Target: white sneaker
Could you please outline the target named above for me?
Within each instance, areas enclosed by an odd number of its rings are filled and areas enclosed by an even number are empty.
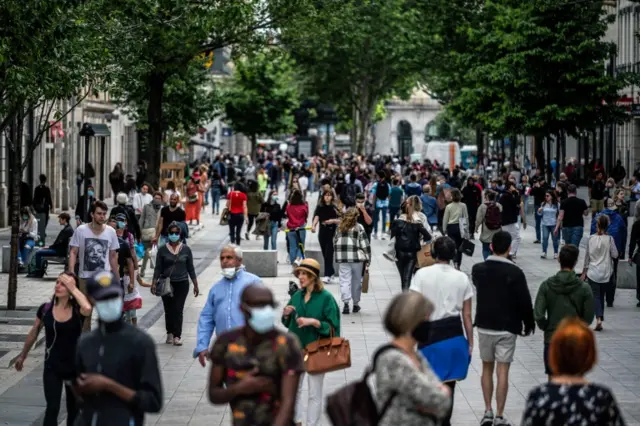
[[[381,236],[381,240],[387,240],[387,235],[386,233],[382,233]]]
[[[331,277],[329,281],[330,284],[338,284],[339,282],[339,277]]]
[[[377,233],[373,233],[372,236],[373,239],[378,239],[378,237]]]
[[[322,282],[326,283],[325,284],[329,282],[331,278],[331,277],[326,276],[322,278]]]

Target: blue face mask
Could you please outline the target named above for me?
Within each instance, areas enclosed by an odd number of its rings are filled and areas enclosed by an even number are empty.
[[[98,316],[100,320],[107,323],[111,323],[116,321],[120,319],[122,315],[123,301],[124,300],[120,297],[110,299],[96,302],[95,306]]]
[[[275,309],[271,306],[265,306],[258,308],[249,308],[250,314],[251,315],[248,321],[249,326],[255,331],[260,334],[264,334],[274,329],[275,316]]]
[[[124,229],[126,225],[124,221],[117,221],[117,225],[118,229]]]
[[[170,242],[175,242],[179,241],[180,237],[180,235],[179,234],[171,233],[173,234],[169,234],[168,238]]]
[[[88,191],[88,195],[89,197],[93,197],[94,195],[94,191]]]

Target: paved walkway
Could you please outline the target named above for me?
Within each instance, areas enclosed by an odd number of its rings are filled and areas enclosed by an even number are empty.
[[[210,405],[206,392],[209,368],[204,369],[192,357],[198,317],[206,298],[203,296],[196,298],[190,293],[185,308],[183,347],[175,347],[164,344],[165,331],[162,317],[147,330],[157,343],[165,393],[165,406],[161,414],[147,416],[147,425],[230,425],[231,421],[228,407]],[[588,378],[611,387],[623,410],[627,424],[640,426],[640,366],[637,361],[640,351],[640,310],[635,307],[635,290],[618,290],[615,309],[608,309],[604,332],[598,334],[599,363]],[[362,297],[360,313],[342,317],[342,332],[350,341],[352,349],[352,369],[328,374],[325,381],[325,394],[330,393],[347,382],[360,377],[373,352],[389,338],[382,328],[381,319],[388,302],[400,289],[400,280],[395,266],[381,255],[389,242],[374,240],[370,292]],[[542,360],[542,333],[538,330],[534,336],[519,339],[510,377],[511,385],[507,403],[506,415],[515,425],[519,425],[526,397],[530,389],[546,380]],[[463,426],[477,425],[484,409],[480,383],[481,364],[476,346],[468,378],[460,383],[456,391],[453,424]],[[559,268],[555,260],[540,260],[540,245],[533,245],[534,230],[530,227],[522,233],[523,239],[517,262],[525,270],[533,298],[540,283]],[[288,300],[288,282],[291,278],[291,267],[286,262],[284,235],[279,234],[279,277],[263,279],[283,307]],[[220,276],[219,264],[213,251],[207,260],[213,262],[198,273],[202,293],[206,294]],[[30,391],[42,404],[42,389],[35,385],[38,376],[30,375],[7,391],[12,392],[19,388]],[[0,424],[21,425],[30,423],[4,419],[2,414],[16,399],[9,399],[6,392],[0,395]],[[474,258],[464,258],[462,268],[468,273],[472,265],[482,260],[479,247]],[[226,229],[206,224],[204,235],[225,235]],[[262,249],[262,241],[243,241],[242,248]],[[317,235],[307,234],[307,248],[318,247]],[[328,285],[328,289],[339,299],[338,285]],[[32,363],[43,355],[41,348],[30,359]]]

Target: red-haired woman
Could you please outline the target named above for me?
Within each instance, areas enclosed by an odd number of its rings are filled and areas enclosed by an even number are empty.
[[[549,361],[553,376],[549,382],[535,388],[529,393],[521,426],[561,425],[566,426],[621,426],[625,424],[615,399],[610,389],[604,386],[588,382],[584,376],[592,369],[598,359],[594,333],[585,322],[578,318],[565,318],[559,325],[551,340],[549,354]]]

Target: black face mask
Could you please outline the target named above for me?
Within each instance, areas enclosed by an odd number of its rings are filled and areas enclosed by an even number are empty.
[[[412,333],[412,337],[417,341],[423,343],[427,343],[430,335],[431,321],[425,320],[416,326]]]

